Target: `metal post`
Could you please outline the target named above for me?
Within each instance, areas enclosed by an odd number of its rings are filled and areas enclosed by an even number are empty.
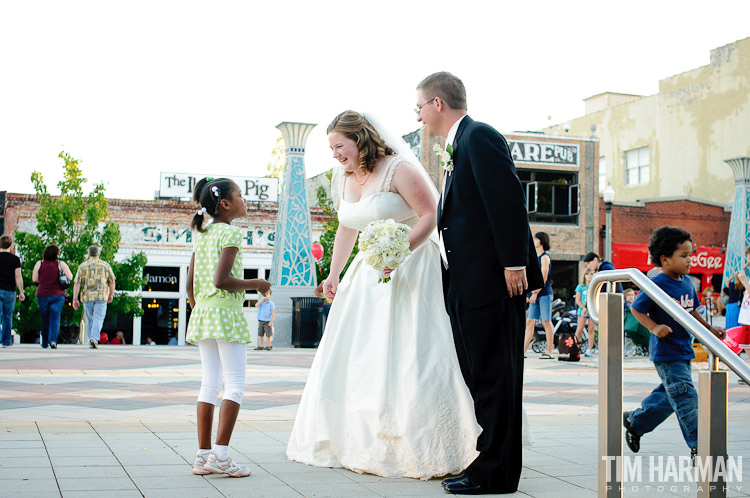
[[[612,216],[611,212],[612,208],[612,202],[605,202],[605,208],[606,212],[605,217],[605,260],[612,261]]]
[[[621,294],[608,293],[599,295],[599,375],[598,398],[598,444],[599,450],[598,473],[598,497],[614,498],[623,496],[622,469],[623,442],[622,429],[622,415],[623,399],[622,395],[623,359],[623,302]]]
[[[709,354],[709,365],[710,371],[699,372],[698,444],[698,458],[696,465],[698,472],[697,489],[699,498],[726,498],[726,478],[719,472],[717,481],[712,480],[719,459],[723,459],[726,465],[727,447],[727,417],[728,383],[727,372],[714,370],[713,366],[718,366],[718,359],[714,354]],[[705,464],[709,458],[708,472],[700,473],[701,464]]]

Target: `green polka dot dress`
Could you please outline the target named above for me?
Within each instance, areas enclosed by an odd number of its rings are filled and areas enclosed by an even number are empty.
[[[228,291],[217,289],[214,284],[214,276],[222,250],[227,247],[241,248],[242,235],[239,228],[223,223],[207,225],[205,233],[197,233],[193,250],[195,257],[193,286],[196,305],[191,314],[186,337],[188,343],[196,344],[203,339],[222,339],[229,342],[251,343],[250,330],[242,311],[245,291]],[[243,279],[242,257],[238,253],[230,272],[231,277]]]

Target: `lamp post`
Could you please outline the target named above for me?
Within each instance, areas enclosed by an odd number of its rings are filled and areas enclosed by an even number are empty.
[[[609,185],[603,190],[603,197],[605,205],[606,216],[605,221],[605,260],[612,261],[612,224],[611,211],[615,195],[614,189]]]

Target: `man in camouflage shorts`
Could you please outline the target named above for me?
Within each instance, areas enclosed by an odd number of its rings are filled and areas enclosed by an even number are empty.
[[[88,248],[89,259],[79,266],[74,280],[73,297],[73,309],[79,309],[79,292],[84,308],[87,336],[91,348],[97,348],[104,319],[106,314],[107,304],[112,302],[115,288],[115,278],[110,265],[99,258],[99,246],[93,245]]]

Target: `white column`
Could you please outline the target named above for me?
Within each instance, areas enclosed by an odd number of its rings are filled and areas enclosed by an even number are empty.
[[[141,345],[141,331],[142,317],[134,317],[133,322],[133,345]]]

